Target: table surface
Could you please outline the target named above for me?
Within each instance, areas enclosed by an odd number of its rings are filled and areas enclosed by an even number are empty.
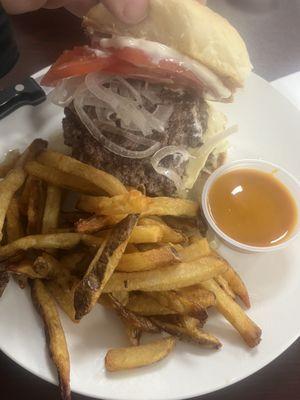
[[[209,4],[232,22],[238,29],[246,41],[248,46],[256,73],[270,81],[300,70],[300,0],[209,0]],[[12,18],[21,55],[18,63],[12,71],[0,80],[0,88],[16,83],[31,74],[52,63],[63,49],[85,42],[84,36],[80,30],[80,20],[63,10],[50,11],[42,10],[37,12]],[[278,359],[255,374],[239,383],[215,393],[201,397],[201,400],[265,400],[300,400],[300,339],[282,355]],[[4,400],[27,400],[54,400],[59,398],[57,388],[50,384],[45,382],[19,367],[0,352],[0,381],[1,393],[0,398]],[[74,394],[73,400],[87,400],[86,397]],[[271,337],[263,340],[272,340]]]

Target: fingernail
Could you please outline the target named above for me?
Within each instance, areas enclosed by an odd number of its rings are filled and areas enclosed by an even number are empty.
[[[131,24],[138,23],[142,21],[147,15],[148,7],[148,2],[145,0],[130,0],[125,3],[122,14],[123,14],[124,23],[125,22]]]

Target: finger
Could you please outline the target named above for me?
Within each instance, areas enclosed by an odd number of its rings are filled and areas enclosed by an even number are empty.
[[[99,3],[99,1],[95,0],[72,0],[67,3],[66,8],[72,13],[80,17],[81,17],[87,13],[89,9]]]
[[[46,2],[46,0],[14,0],[16,1],[8,0],[1,0],[1,4],[6,11],[11,14],[19,14],[28,12],[36,10],[44,6]]]
[[[50,9],[54,9],[62,7],[67,5],[69,1],[63,0],[48,0],[44,6],[44,8]]]
[[[146,17],[148,9],[148,5],[149,1],[147,0],[103,0],[104,5],[120,20],[125,23],[132,24],[137,23],[141,21]]]

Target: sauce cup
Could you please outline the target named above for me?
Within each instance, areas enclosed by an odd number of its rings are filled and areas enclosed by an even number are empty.
[[[228,246],[238,251],[248,253],[261,253],[277,251],[284,248],[289,245],[291,241],[295,239],[300,234],[300,182],[287,171],[281,167],[272,163],[266,161],[253,159],[243,159],[226,164],[214,171],[207,180],[203,189],[201,201],[203,213],[210,227],[221,241],[225,242]],[[210,212],[208,198],[210,189],[217,178],[229,172],[238,169],[252,169],[268,173],[272,173],[288,190],[296,203],[297,211],[297,219],[293,230],[286,240],[277,244],[264,247],[245,244],[233,239],[222,231],[215,222]]]

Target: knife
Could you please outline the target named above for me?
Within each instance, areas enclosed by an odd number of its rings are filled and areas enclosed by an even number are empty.
[[[30,105],[35,106],[45,101],[47,96],[46,92],[50,92],[53,88],[45,88],[45,90],[39,85],[37,81],[30,77],[29,77],[24,80],[10,87],[0,90],[0,120],[14,111],[19,108],[25,105]]]

